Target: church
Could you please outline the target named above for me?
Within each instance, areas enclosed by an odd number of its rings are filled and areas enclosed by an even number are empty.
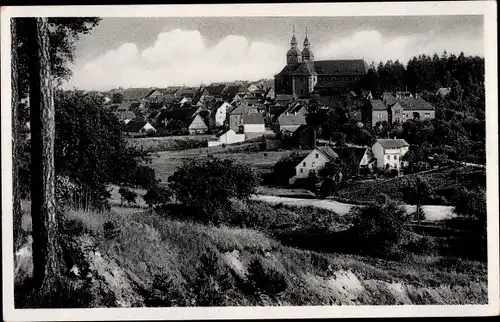
[[[298,47],[298,43],[294,31],[291,41],[291,47],[286,56],[287,65],[274,77],[275,83],[275,90],[276,94],[291,94],[296,98],[307,97],[311,92],[315,91],[322,96],[336,96],[342,93],[353,91],[357,92],[361,90],[362,82],[364,77],[367,73],[369,67],[363,59],[343,60],[325,60],[315,61],[311,45],[308,39],[306,31],[302,52]]]

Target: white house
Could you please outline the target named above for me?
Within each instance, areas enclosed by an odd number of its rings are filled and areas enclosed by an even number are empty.
[[[289,179],[289,183],[292,184],[299,178],[307,178],[310,173],[316,173],[320,170],[329,162],[334,160],[338,158],[338,154],[331,149],[331,148],[327,146],[325,147],[317,147],[311,152],[295,166],[296,175]]]
[[[243,115],[243,127],[244,133],[261,133],[265,132],[264,118],[262,114],[260,113],[249,113]]]
[[[205,122],[201,116],[197,114],[189,126],[189,130],[190,134],[198,134],[207,133],[205,132],[209,129],[208,128]]]
[[[233,130],[230,129],[219,137],[217,141],[208,141],[208,147],[212,147],[217,146],[224,144],[229,145],[227,144],[232,144],[245,141],[245,135],[243,134],[238,134]]]
[[[222,102],[217,102],[212,111],[215,121],[215,125],[218,127],[223,126],[227,116],[227,112],[233,108],[233,106],[227,102],[225,101],[220,101]]]
[[[408,152],[409,148],[409,144],[403,139],[377,139],[375,143],[372,146],[372,152],[374,156],[377,160],[377,167],[380,169],[395,169],[399,170],[403,167],[407,167],[408,163],[407,161],[402,161],[402,157]]]

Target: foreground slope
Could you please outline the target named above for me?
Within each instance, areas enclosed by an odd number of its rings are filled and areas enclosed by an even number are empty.
[[[129,307],[133,306],[282,305],[361,305],[426,304],[479,304],[487,302],[486,264],[479,262],[432,256],[411,256],[399,261],[385,260],[352,254],[322,253],[286,246],[268,235],[256,230],[209,226],[162,217],[152,212],[137,212],[125,216],[114,213],[87,213],[74,211],[67,214],[71,229],[67,229],[66,248],[70,252],[72,272],[76,284],[85,285],[92,298],[86,305],[93,307],[104,306]],[[17,282],[30,274],[29,246],[18,253]],[[108,221],[114,221],[113,236],[104,233],[103,228]]]

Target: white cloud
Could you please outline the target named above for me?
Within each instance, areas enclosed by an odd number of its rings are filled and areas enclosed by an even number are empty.
[[[463,50],[465,54],[478,55],[483,55],[482,41],[452,37],[448,38],[437,38],[431,29],[428,34],[417,34],[392,37],[385,37],[379,31],[373,30],[355,32],[352,36],[334,40],[327,45],[317,50],[316,59],[347,58],[364,58],[367,63],[375,62],[376,64],[381,61],[385,62],[391,58],[394,62],[396,59],[405,64],[413,57],[422,54],[426,54],[431,55],[435,53],[439,55],[445,50],[450,53],[459,53]]]
[[[108,89],[120,86],[127,87],[167,86],[176,84],[197,85],[202,82],[230,81],[240,79],[254,80],[266,77],[273,77],[285,64],[286,47],[264,42],[249,42],[245,36],[229,35],[210,48],[198,30],[175,30],[158,34],[156,41],[151,46],[140,50],[134,43],[126,43],[105,53],[80,67],[73,68],[75,74],[67,86],[85,89]],[[463,50],[467,54],[482,54],[482,41],[456,38],[438,39],[430,32],[424,35],[409,35],[394,37],[386,37],[376,30],[358,31],[350,36],[332,40],[324,45],[312,44],[316,59],[333,59],[364,58],[368,63],[398,59],[405,64],[409,58],[422,53],[431,54],[445,51],[458,53]]]
[[[228,81],[239,79],[247,79],[254,80],[264,77],[272,77],[274,73],[282,67],[285,62],[285,54],[286,48],[263,42],[249,42],[244,36],[229,35],[212,47],[208,47],[199,31],[191,31],[176,29],[171,31],[160,33],[153,45],[140,51],[135,44],[123,44],[119,48],[111,50],[80,68],[74,69],[74,75],[69,85],[79,88],[111,88],[119,86],[128,87],[165,86],[176,84],[197,85],[201,82]]]

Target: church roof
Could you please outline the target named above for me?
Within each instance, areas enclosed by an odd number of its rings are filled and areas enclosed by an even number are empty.
[[[314,64],[315,69],[318,74],[339,75],[365,75],[369,68],[365,61],[361,59],[355,60],[333,60],[315,61]]]
[[[304,61],[292,72],[290,73],[293,75],[317,75],[317,73],[315,69],[315,65],[313,62],[309,61]]]

